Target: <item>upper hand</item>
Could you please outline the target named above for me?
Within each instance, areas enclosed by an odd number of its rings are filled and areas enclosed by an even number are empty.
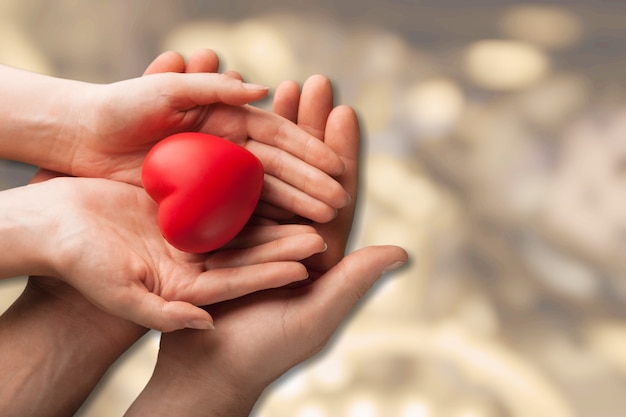
[[[261,200],[267,205],[274,206],[318,222],[330,221],[336,214],[336,210],[348,204],[347,194],[332,176],[341,174],[345,168],[340,158],[326,145],[284,117],[244,104],[262,98],[268,91],[264,89],[247,89],[242,81],[228,74],[208,73],[150,73],[143,77],[105,85],[88,85],[84,99],[90,101],[82,115],[81,126],[77,135],[80,139],[71,153],[71,175],[109,178],[140,186],[140,171],[145,154],[158,141],[171,134],[184,131],[197,131],[220,136],[246,147],[262,161],[266,174]]]

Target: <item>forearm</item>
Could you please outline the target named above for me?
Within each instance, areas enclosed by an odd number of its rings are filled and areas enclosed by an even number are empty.
[[[229,386],[219,379],[213,380],[211,375],[204,375],[200,378],[195,378],[196,374],[187,370],[183,372],[179,369],[164,365],[161,361],[157,361],[154,373],[148,384],[123,417],[141,417],[145,416],[160,417],[182,416],[191,417],[248,417],[258,399],[262,393],[262,389],[248,389],[242,386],[235,390],[227,387]]]
[[[126,321],[107,315],[94,307],[71,288],[61,283],[56,284],[63,290],[53,294],[30,282],[23,294],[0,319],[0,375],[0,414],[9,417],[47,416],[52,417],[73,415],[93,389],[109,366],[144,333],[143,329]]]
[[[54,239],[49,211],[44,209],[46,199],[45,195],[39,195],[33,186],[24,186],[8,190],[0,191],[0,251],[0,278],[40,274],[52,275],[50,261],[45,249]]]
[[[23,162],[61,172],[69,172],[71,148],[76,136],[75,130],[79,124],[80,119],[78,112],[83,106],[81,102],[85,95],[84,91],[90,84],[47,76],[0,65],[0,135],[0,158]]]

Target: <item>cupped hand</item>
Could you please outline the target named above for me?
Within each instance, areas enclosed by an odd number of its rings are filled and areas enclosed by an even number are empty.
[[[325,249],[325,244],[312,228],[304,226],[275,225],[247,227],[238,238],[237,246],[206,254],[189,254],[175,249],[163,239],[156,221],[157,207],[142,188],[119,182],[101,179],[60,177],[28,186],[27,191],[46,204],[46,215],[54,225],[47,237],[46,259],[50,259],[50,275],[60,278],[78,290],[93,303],[109,313],[128,319],[149,328],[167,331],[188,327],[197,328],[210,328],[212,320],[208,313],[195,306],[209,304],[234,298],[263,289],[278,287],[305,278],[308,273],[298,261]]]
[[[87,85],[84,97],[87,101],[77,137],[81,138],[71,151],[71,175],[108,178],[140,186],[140,169],[145,154],[158,141],[169,135],[184,131],[198,131],[223,137],[247,148],[259,158],[264,165],[266,177],[262,199],[268,204],[316,221],[329,221],[335,216],[336,210],[348,204],[347,194],[332,176],[341,174],[346,169],[338,156],[325,144],[301,129],[293,122],[279,115],[245,104],[259,99],[267,95],[267,89],[245,83],[233,75],[207,72],[192,72],[206,69],[207,64],[184,67],[185,73],[174,72],[185,66],[169,56],[164,57],[171,66],[170,72],[155,73],[166,67],[157,62],[149,67],[145,76],[106,85]]]

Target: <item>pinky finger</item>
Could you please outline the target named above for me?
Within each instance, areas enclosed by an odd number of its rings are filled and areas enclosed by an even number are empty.
[[[274,241],[275,240],[291,236],[303,234],[317,234],[316,230],[312,226],[300,224],[280,224],[263,219],[263,222],[248,225],[232,240],[225,246],[221,249],[236,249],[249,248]]]
[[[299,261],[326,250],[327,246],[321,236],[315,233],[304,233],[280,238],[246,249],[240,249],[222,250],[211,254],[205,262],[205,267],[209,270],[215,270],[221,268],[230,268],[274,262],[289,261]]]

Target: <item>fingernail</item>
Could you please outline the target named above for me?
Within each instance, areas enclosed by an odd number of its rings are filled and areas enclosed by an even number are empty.
[[[399,268],[405,264],[407,262],[405,261],[398,261],[388,266],[383,270],[383,274],[386,273],[390,272]]]
[[[198,319],[196,320],[192,320],[186,323],[186,327],[188,328],[200,330],[214,330],[215,328],[214,324],[211,321]]]
[[[262,91],[267,90],[270,88],[269,87],[257,84],[247,83],[242,83],[242,85],[245,89],[253,91]]]

